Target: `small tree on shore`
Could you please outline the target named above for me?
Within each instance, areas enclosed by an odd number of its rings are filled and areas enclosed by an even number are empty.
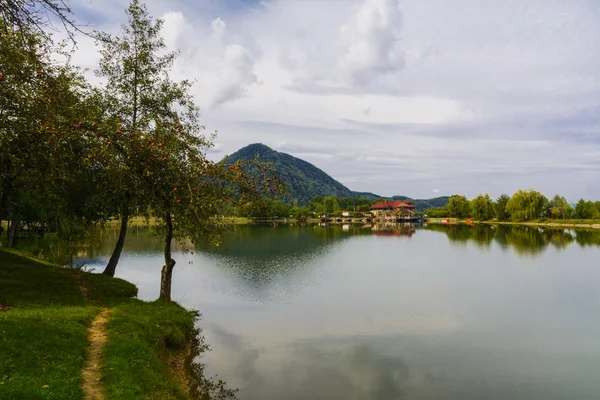
[[[507,194],[503,194],[498,197],[493,205],[494,213],[498,221],[506,221],[510,218],[506,210],[506,206],[510,198]]]
[[[541,193],[531,189],[527,190],[519,190],[513,194],[507,203],[506,207],[506,211],[510,216],[511,220],[518,221],[532,220],[540,217],[544,212],[547,206],[548,202],[547,198]]]
[[[467,198],[463,195],[454,195],[449,198],[446,208],[451,217],[462,218],[466,218],[470,216],[471,212],[471,207],[470,203]]]
[[[493,204],[489,194],[479,195],[471,200],[471,208],[472,216],[477,220],[482,221],[491,219],[493,215]]]
[[[160,33],[163,22],[151,18],[143,4],[135,0],[127,7],[128,24],[123,26],[120,35],[97,33],[102,55],[96,74],[108,79],[103,90],[104,104],[107,114],[119,123],[113,131],[105,131],[105,137],[99,137],[111,162],[109,176],[114,173],[113,188],[108,190],[115,204],[114,213],[120,215],[121,223],[119,237],[111,257],[104,271],[106,275],[114,276],[126,236],[129,217],[138,208],[146,209],[149,205],[143,184],[144,178],[155,173],[151,169],[154,158],[165,155],[167,148],[158,137],[168,131],[175,136],[184,129],[192,135],[199,130],[198,113],[188,94],[189,82],[174,83],[168,75],[178,53],[165,51],[166,47]],[[210,139],[199,137],[194,139],[193,145],[203,147],[210,146]],[[187,117],[187,121],[181,121],[182,114]]]
[[[227,225],[219,217],[219,211],[236,199],[240,201],[240,208],[263,196],[281,192],[282,186],[269,168],[252,161],[229,166],[209,161],[205,153],[213,144],[214,135],[202,135],[203,128],[199,121],[199,111],[190,93],[191,85],[189,81],[174,82],[168,74],[178,53],[168,52],[160,33],[162,20],[154,20],[138,0],[133,0],[126,11],[130,24],[123,26],[121,36],[99,34],[102,57],[98,74],[109,79],[104,90],[108,113],[121,124],[111,135],[102,138],[104,151],[110,153],[114,171],[120,171],[114,192],[116,198],[122,200],[117,211],[121,213],[121,226],[119,239],[105,273],[113,276],[123,246],[127,227],[127,219],[135,205],[147,208],[164,223],[164,252],[165,264],[162,269],[160,299],[170,300],[172,275],[175,262],[172,257],[172,241],[178,239],[195,241],[207,239],[219,244]]]

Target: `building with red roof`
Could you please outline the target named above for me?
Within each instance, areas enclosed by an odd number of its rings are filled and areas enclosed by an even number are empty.
[[[370,207],[371,211],[376,218],[398,218],[408,216],[414,216],[420,214],[416,211],[416,207],[411,200],[405,200],[403,201],[399,200],[395,201],[383,200],[384,201],[379,201]]]

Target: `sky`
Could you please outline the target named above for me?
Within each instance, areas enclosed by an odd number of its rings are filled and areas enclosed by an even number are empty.
[[[597,0],[264,0],[185,0],[167,1],[151,0],[146,3],[151,14],[164,20],[163,36],[169,48],[181,50],[171,77],[196,80],[193,89],[207,132],[219,131],[210,156],[215,161],[250,143],[261,143],[311,162],[353,190],[423,198],[445,195],[489,193],[492,197],[532,187],[550,197],[559,192],[572,202],[582,198],[600,200],[600,4]],[[115,34],[126,20],[124,10],[129,3],[121,0],[70,0],[77,20],[94,28]],[[89,80],[100,56],[92,40],[81,36],[73,62],[89,69]]]

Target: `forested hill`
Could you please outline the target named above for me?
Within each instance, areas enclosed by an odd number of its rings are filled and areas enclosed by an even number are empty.
[[[262,144],[251,144],[230,155],[227,159],[227,163],[233,163],[238,161],[251,159],[258,155],[260,161],[272,163],[277,175],[286,183],[289,185],[289,197],[293,200],[297,200],[300,205],[306,204],[316,196],[354,197],[352,191],[337,181],[320,169],[308,162],[285,153],[278,152]]]
[[[414,199],[404,196],[393,196],[390,200],[399,200],[403,201],[408,199],[412,200],[413,203],[419,211],[423,211],[430,208],[441,208],[445,206],[448,202],[450,196],[442,196],[434,198],[428,199]]]
[[[277,175],[289,185],[289,201],[297,200],[300,205],[308,204],[315,196],[354,197],[358,197],[375,200],[386,198],[373,193],[352,191],[320,169],[308,162],[285,153],[278,152],[265,145],[256,143],[249,145],[228,156],[227,163],[234,163],[240,160],[248,160],[258,156],[260,161],[272,163]],[[444,207],[449,197],[444,196],[433,199],[423,200],[412,200],[420,211],[432,207]],[[408,199],[404,196],[395,196],[391,199],[397,200]]]

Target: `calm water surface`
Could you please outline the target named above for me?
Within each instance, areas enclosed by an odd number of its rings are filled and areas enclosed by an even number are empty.
[[[393,226],[370,229],[336,226],[240,226],[221,249],[199,246],[191,253],[177,252],[173,286],[174,299],[186,307],[199,309],[203,315],[200,325],[212,350],[203,356],[207,374],[226,380],[230,386],[239,388],[240,400],[316,399],[373,400],[416,399],[596,400],[600,398],[600,232],[543,230],[537,228],[444,226],[413,227]],[[161,240],[146,229],[132,227],[116,274],[138,285],[141,299],[152,300],[158,296],[160,271],[162,265]],[[83,260],[90,266],[104,267],[118,232],[105,229],[100,245]]]

